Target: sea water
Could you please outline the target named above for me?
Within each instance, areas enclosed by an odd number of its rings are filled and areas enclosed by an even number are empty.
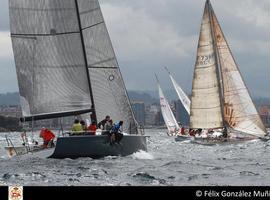
[[[33,156],[8,158],[4,149],[6,144],[5,137],[5,133],[0,133],[0,185],[13,185],[15,184],[29,186],[162,186],[225,185],[270,185],[270,143],[257,140],[234,144],[221,144],[213,146],[207,146],[191,143],[189,141],[179,142],[175,142],[173,137],[168,137],[165,130],[146,130],[146,135],[150,136],[147,141],[148,147],[148,152],[140,151],[125,157],[119,157],[111,156],[100,159],[83,158],[73,159],[46,159],[38,158]],[[14,143],[21,144],[20,133],[8,133],[13,139]],[[33,138],[39,139],[36,133]]]

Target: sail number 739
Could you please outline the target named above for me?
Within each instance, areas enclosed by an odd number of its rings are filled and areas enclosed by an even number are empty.
[[[197,61],[196,65],[208,65],[214,62],[214,54],[210,54],[210,55],[197,56]]]

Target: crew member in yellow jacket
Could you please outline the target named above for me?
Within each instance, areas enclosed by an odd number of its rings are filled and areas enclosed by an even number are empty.
[[[79,120],[77,119],[76,118],[72,127],[72,133],[74,134],[78,134],[83,133],[83,128]]]

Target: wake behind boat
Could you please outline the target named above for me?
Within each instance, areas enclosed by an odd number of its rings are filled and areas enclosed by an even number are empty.
[[[21,123],[33,122],[40,120],[58,118],[62,119],[69,116],[76,116],[80,118],[84,113],[89,115],[92,123],[101,121],[108,114],[116,122],[123,121],[123,132],[127,133],[120,142],[119,146],[106,144],[108,137],[95,135],[91,136],[83,135],[77,135],[73,136],[65,135],[58,137],[52,153],[49,157],[56,158],[75,157],[99,157],[113,155],[128,155],[140,150],[147,151],[146,136],[140,134],[130,103],[125,86],[98,1],[60,0],[56,1],[44,0],[31,1],[27,0],[9,0],[11,35],[18,80],[22,113]],[[37,149],[44,151],[35,145],[25,152],[35,153]],[[19,150],[13,149],[19,155]]]

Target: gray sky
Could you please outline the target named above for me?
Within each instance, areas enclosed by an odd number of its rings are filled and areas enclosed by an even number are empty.
[[[191,90],[191,84],[202,15],[205,1],[200,0],[101,0],[101,6],[120,66],[128,90],[156,90],[156,85],[154,73],[158,74],[163,89],[172,89],[172,85],[166,72],[163,67],[166,65],[173,74],[175,78],[188,94]],[[218,18],[222,28],[246,83],[250,91],[253,96],[265,96],[270,97],[269,77],[270,73],[270,51],[269,53],[270,45],[270,0],[212,0],[212,5]],[[0,5],[0,92],[17,91],[18,89],[13,56],[9,34],[8,9],[8,0],[1,0]]]

